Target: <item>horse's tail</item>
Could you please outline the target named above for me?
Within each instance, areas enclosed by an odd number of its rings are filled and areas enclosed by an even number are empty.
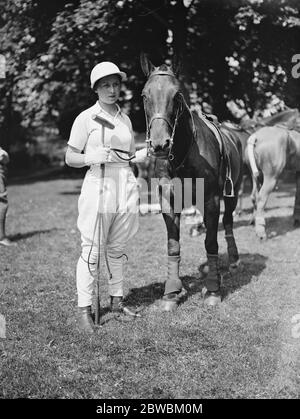
[[[257,140],[256,134],[255,133],[251,135],[250,136],[247,141],[249,161],[252,173],[254,177],[254,179],[258,180],[259,175],[259,171],[256,164],[254,152],[254,148]]]

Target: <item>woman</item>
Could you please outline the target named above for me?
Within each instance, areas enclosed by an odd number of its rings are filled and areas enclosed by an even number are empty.
[[[117,103],[120,93],[122,81],[126,78],[126,74],[111,62],[101,62],[92,69],[90,77],[91,87],[99,97],[95,104],[78,115],[73,124],[66,153],[66,162],[70,167],[80,168],[84,166],[90,166],[85,177],[78,203],[79,215],[77,224],[81,234],[82,252],[77,264],[76,277],[78,298],[79,324],[79,329],[91,333],[95,332],[91,312],[94,278],[97,273],[97,266],[99,250],[99,238],[97,224],[99,209],[101,213],[101,244],[105,246],[107,267],[109,272],[108,289],[111,301],[111,310],[128,314],[135,314],[123,305],[123,260],[127,243],[135,234],[138,229],[138,193],[137,182],[129,165],[129,156],[133,156],[132,162],[140,162],[145,160],[147,156],[146,148],[135,152],[134,140],[131,122],[128,116],[123,113]],[[112,124],[115,128],[102,128],[95,118],[95,114]],[[101,164],[105,164],[105,174],[102,193],[100,197]]]

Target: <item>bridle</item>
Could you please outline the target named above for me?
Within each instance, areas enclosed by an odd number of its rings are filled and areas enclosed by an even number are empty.
[[[168,118],[164,115],[160,113],[156,113],[154,114],[149,123],[145,107],[145,98],[143,98],[144,102],[144,107],[146,123],[146,136],[147,152],[148,156],[150,153],[151,143],[150,132],[152,124],[154,120],[161,119],[165,121],[169,126],[170,127],[172,132],[171,136],[169,140],[170,144],[168,156],[168,160],[172,161],[173,159],[174,161],[174,156],[172,152],[173,142],[174,144],[174,138],[175,132],[179,117],[181,114],[179,115],[180,106],[178,106],[176,113],[175,120],[173,126],[172,124],[169,118]]]
[[[146,99],[143,94],[143,102],[145,115],[146,125],[146,135],[147,155],[150,156],[151,154],[151,143],[150,132],[152,124],[154,120],[160,119],[164,120],[171,129],[171,136],[169,140],[170,145],[168,154],[167,158],[169,162],[173,161],[175,157],[173,153],[174,138],[177,125],[179,120],[185,109],[189,111],[192,120],[193,126],[193,137],[186,155],[181,163],[175,170],[178,170],[183,164],[190,150],[193,143],[196,139],[196,131],[193,116],[188,106],[182,93],[178,93],[181,99],[176,111],[175,119],[173,124],[167,116],[161,113],[155,113],[149,121],[146,110]],[[174,77],[174,73],[170,71],[154,71],[149,78],[155,75],[166,75]]]

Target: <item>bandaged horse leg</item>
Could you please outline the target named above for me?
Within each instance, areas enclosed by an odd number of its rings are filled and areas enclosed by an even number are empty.
[[[174,310],[178,306],[179,302],[185,291],[183,287],[182,282],[179,276],[180,252],[179,238],[180,222],[180,214],[176,214],[172,213],[166,214],[164,212],[163,216],[167,227],[168,237],[168,266],[167,279],[165,285],[165,290],[162,305],[162,309],[165,311],[170,311]]]
[[[98,251],[97,247],[93,247],[90,245],[82,245],[82,252],[77,264],[76,275],[76,279],[78,298],[78,323],[79,329],[85,332],[92,333],[94,332],[94,325],[92,317],[91,309],[93,297],[93,288],[94,280],[97,274],[97,269]]]
[[[227,248],[229,260],[229,265],[233,268],[237,267],[239,262],[239,258],[238,251],[233,233],[233,212],[236,206],[237,202],[237,197],[231,198],[224,197],[225,210],[223,217],[223,224],[225,232],[225,237],[227,244]]]

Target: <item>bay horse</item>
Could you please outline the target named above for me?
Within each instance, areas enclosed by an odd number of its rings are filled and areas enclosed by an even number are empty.
[[[218,242],[217,237],[220,212],[220,199],[224,194],[225,209],[222,221],[224,226],[230,267],[236,268],[240,260],[233,232],[233,212],[237,203],[237,196],[241,181],[242,171],[242,148],[238,137],[233,134],[226,135],[221,131],[217,133],[203,118],[192,112],[188,106],[175,70],[165,64],[155,67],[143,53],[141,59],[141,66],[147,79],[142,92],[145,113],[147,133],[147,142],[151,155],[156,158],[155,176],[162,181],[159,189],[160,201],[163,208],[163,202],[171,197],[168,209],[162,212],[167,232],[168,271],[162,303],[162,310],[169,311],[175,309],[186,293],[179,275],[180,253],[180,221],[181,211],[176,210],[174,204],[175,198],[171,180],[178,177],[181,181],[184,197],[184,179],[188,178],[193,180],[192,196],[194,206],[196,202],[196,179],[204,179],[204,220],[206,228],[205,246],[207,257],[207,273],[205,281],[204,303],[209,306],[214,306],[221,302],[220,284],[221,280],[218,259]]]
[[[250,136],[246,149],[246,158],[249,162],[251,168],[253,187],[251,196],[253,207],[253,216],[255,224],[255,230],[258,237],[263,240],[267,238],[265,226],[265,220],[264,211],[270,194],[274,189],[280,175],[286,166],[296,172],[296,192],[293,218],[295,227],[300,225],[300,131],[300,120],[298,119],[294,130],[289,130],[283,126],[265,127],[260,129]]]

